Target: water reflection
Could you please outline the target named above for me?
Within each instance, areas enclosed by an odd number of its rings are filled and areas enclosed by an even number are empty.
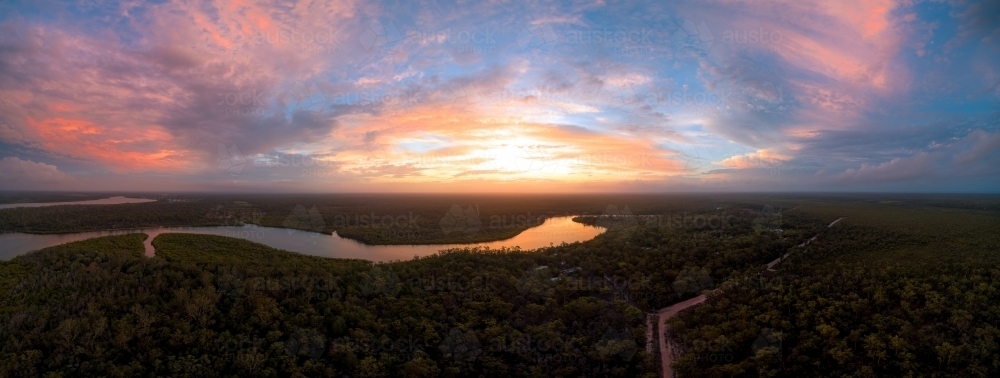
[[[253,226],[191,227],[172,227],[117,231],[104,231],[51,235],[41,235],[18,233],[0,234],[0,259],[8,260],[23,253],[65,243],[102,236],[141,232],[151,235],[145,242],[147,255],[152,256],[155,252],[151,245],[151,240],[160,234],[174,232],[217,235],[244,239],[277,248],[310,255],[338,258],[355,258],[375,261],[408,260],[415,256],[427,256],[444,249],[467,247],[486,247],[495,248],[519,246],[523,251],[555,245],[589,240],[602,233],[605,229],[572,222],[572,216],[548,218],[543,224],[524,231],[512,238],[495,242],[439,245],[368,245],[336,235],[330,235],[280,228]]]

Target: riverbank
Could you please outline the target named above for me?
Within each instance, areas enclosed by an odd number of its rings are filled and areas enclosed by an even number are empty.
[[[525,251],[567,243],[587,241],[603,233],[604,229],[573,222],[571,217],[555,217],[547,220],[540,225],[524,231],[513,237],[490,242],[478,243],[390,245],[371,245],[362,243],[333,234],[324,234],[292,229],[255,226],[167,227],[47,235],[12,233],[0,234],[0,259],[8,259],[27,252],[57,245],[96,237],[134,233],[145,233],[151,238],[145,241],[146,256],[155,255],[151,242],[156,236],[167,233],[183,233],[213,235],[242,239],[266,245],[270,247],[313,256],[360,259],[375,261],[407,260],[417,256],[427,256],[442,250],[460,248],[519,248]]]

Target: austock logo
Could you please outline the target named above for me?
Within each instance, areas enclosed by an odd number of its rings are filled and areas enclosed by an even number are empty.
[[[776,210],[770,205],[765,204],[756,218],[752,220],[752,226],[755,232],[759,234],[766,232],[775,232],[780,234],[782,231],[782,218],[781,209]]]
[[[763,328],[760,333],[759,336],[751,346],[752,351],[756,354],[767,352],[774,353],[778,358],[782,358],[782,344],[783,334],[770,328]]]
[[[472,236],[479,232],[482,225],[479,215],[478,206],[475,210],[470,206],[463,210],[459,205],[453,204],[446,214],[442,218],[439,223],[445,235],[455,232],[461,232],[467,235]]]
[[[483,351],[482,345],[472,330],[463,331],[457,327],[453,327],[445,336],[441,342],[439,347],[445,358],[456,360],[472,361],[476,359]]]
[[[686,19],[677,23],[674,31],[671,36],[675,50],[680,51],[694,52],[700,54],[707,54],[711,49],[715,41],[715,37],[705,21],[696,22],[691,20]]]
[[[236,28],[225,26],[218,33],[230,43],[229,49],[232,55],[246,55],[247,51],[261,45],[268,45],[299,46],[306,51],[335,52],[340,50],[340,31],[336,31],[329,27],[304,30],[285,29],[255,30],[248,33]]]
[[[217,105],[223,107],[227,116],[265,116],[268,112],[268,103],[271,92],[262,90],[253,89],[249,90],[222,92],[217,93],[219,100]]]
[[[733,227],[732,222],[737,216],[728,214],[724,211],[710,214],[702,213],[690,213],[686,212],[669,214],[634,215],[627,205],[620,209],[614,205],[609,205],[600,216],[584,216],[584,218],[593,218],[597,225],[611,229],[629,229],[639,226],[653,228],[665,228],[699,230],[708,230],[729,229]]]
[[[361,277],[361,281],[358,288],[365,297],[370,298],[377,296],[395,297],[398,294],[402,287],[399,279],[395,272],[390,268],[383,268],[376,265],[371,271],[367,272]]]
[[[260,359],[262,355],[269,347],[271,343],[262,338],[248,338],[241,336],[237,338],[233,337],[220,337],[217,341],[217,351],[224,359],[237,361],[244,364],[253,362]]]
[[[218,143],[218,169],[227,171],[232,176],[238,176],[242,171],[247,161],[246,159],[235,144],[228,147],[221,143]]]
[[[216,276],[216,284],[218,288],[223,294],[232,298],[239,297],[245,295],[246,289],[246,283],[243,276],[238,269],[234,268],[220,267],[217,275]]]
[[[586,292],[601,296],[610,295],[611,299],[631,302],[652,298],[653,292],[650,278],[644,275],[636,277],[608,276],[576,276],[581,271],[580,267],[559,270],[546,266],[535,266],[525,271],[515,285],[519,293],[523,296],[535,296],[543,298],[548,298],[554,295],[557,287],[562,290],[578,292]]]
[[[461,293],[461,296],[467,300],[487,302],[496,297],[501,291],[500,289],[506,281],[506,277],[501,277],[487,273],[485,276],[478,276],[470,279],[466,276],[449,274],[441,276],[432,276],[420,278],[412,278],[406,282],[411,288],[428,292],[457,293]]]
[[[760,291],[775,290],[785,285],[784,279],[780,276],[769,277],[756,274],[732,278],[720,284],[720,289],[723,291],[743,290],[750,291],[755,290]]]
[[[256,277],[246,280],[246,287],[248,290],[261,291],[274,295],[293,295],[300,292],[308,294],[308,300],[315,300],[324,301],[330,299],[340,299],[341,295],[340,291],[338,287],[339,278],[330,276],[281,276],[277,277]]]
[[[230,204],[216,206],[207,213],[205,217],[219,221],[225,226],[255,226],[260,224],[266,213],[254,206],[248,203],[235,202]]]
[[[545,266],[536,266],[524,272],[516,284],[518,291],[521,295],[534,295],[546,298],[550,297],[554,294],[557,283],[557,278],[553,277],[549,267]]]
[[[693,355],[696,360],[700,362],[719,363],[729,363],[734,362],[735,356],[733,349],[733,344],[729,339],[724,336],[720,336],[712,340],[706,340],[700,339],[690,340],[685,336],[681,341],[685,355]]]
[[[696,294],[714,287],[714,283],[707,267],[700,268],[696,267],[685,267],[678,275],[672,285],[675,291],[678,295],[682,295],[690,293]]]
[[[409,356],[418,351],[422,351],[426,352],[426,346],[424,341],[410,336],[393,339],[386,337],[379,337],[373,336],[369,338],[357,338],[345,337],[339,338],[331,342],[330,352],[337,352],[341,353],[348,352],[358,353],[372,355],[379,355],[383,353],[388,353],[399,356]]]
[[[559,337],[538,339],[526,334],[514,337],[500,336],[482,342],[473,330],[463,330],[457,327],[453,327],[442,335],[436,349],[440,350],[444,358],[453,361],[473,362],[487,356],[496,356],[504,354],[513,354],[537,363],[559,362],[565,357],[564,352],[580,352],[572,348],[572,340]],[[365,355],[377,355],[388,353],[399,356],[410,356],[419,351],[427,353],[428,346],[425,340],[408,336],[392,339],[385,336],[372,336],[368,338],[341,337],[333,341],[329,349],[333,352],[342,353],[348,351]]]
[[[281,100],[284,106],[291,108],[294,112],[303,111],[317,113],[324,110],[327,102],[327,97],[315,82],[308,82],[298,81],[293,84],[292,88],[283,94]]]
[[[417,223],[420,216],[410,212],[406,214],[395,215],[385,214],[378,214],[372,212],[368,214],[337,214],[333,216],[333,228],[338,230],[350,228],[367,228],[378,230],[377,237],[381,240],[392,240],[415,239],[419,238],[421,231]]]
[[[284,348],[286,353],[291,356],[302,356],[313,359],[318,359],[322,358],[326,349],[327,340],[324,335],[313,329],[300,329],[295,330],[284,343]]]
[[[359,41],[366,51],[376,48],[380,48],[392,43],[403,40],[403,36],[391,20],[384,22],[377,20],[372,20],[359,37]]]
[[[746,107],[751,111],[766,112],[784,110],[786,102],[781,84],[777,85],[769,81],[763,81],[756,85],[744,87],[743,92],[747,99]]]
[[[626,204],[621,210],[615,205],[609,204],[602,214],[601,218],[605,223],[609,227],[613,226],[618,227],[626,227],[638,225],[638,220]]]
[[[304,205],[298,204],[286,218],[282,225],[287,229],[286,232],[290,235],[298,230],[310,231],[314,233],[321,233],[326,225],[324,220],[317,207],[313,206],[307,210]],[[311,244],[316,245],[318,234],[310,234],[310,237],[314,239]]]
[[[236,268],[220,267],[216,277],[216,284],[219,291],[228,297],[233,298],[243,297],[250,292],[263,292],[268,295],[282,296],[305,292],[308,300],[325,301],[331,299],[340,299],[342,295],[339,286],[340,279],[332,276],[290,276],[268,277],[254,277],[248,278]]]
[[[529,335],[522,335],[518,337],[510,337],[502,336],[491,339],[487,344],[485,350],[492,354],[497,353],[512,353],[522,355],[529,355],[533,354],[537,356],[544,354],[557,354],[571,350],[572,341],[569,339],[565,339],[560,336],[540,339],[533,338]]]
[[[597,353],[605,360],[612,360],[615,356],[629,362],[638,351],[639,347],[631,333],[626,329],[617,329],[609,327],[601,339],[596,346]]]
[[[545,52],[551,52],[560,39],[550,24],[546,23],[536,25],[524,25],[515,38],[516,44],[523,50],[536,49]]]
[[[351,227],[380,228],[417,228],[416,220],[421,217],[418,215],[414,216],[412,212],[400,215],[392,215],[386,214],[382,215],[372,212],[368,214],[356,214],[352,215],[338,214],[333,216],[333,224],[334,228]]]

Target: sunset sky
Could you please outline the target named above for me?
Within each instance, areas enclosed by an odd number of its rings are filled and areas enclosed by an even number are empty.
[[[0,189],[188,191],[374,192],[793,191],[1000,191],[1000,2],[930,1],[699,1],[441,2],[265,1],[32,1],[0,4]]]

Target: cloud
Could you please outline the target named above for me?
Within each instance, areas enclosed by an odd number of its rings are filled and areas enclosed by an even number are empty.
[[[766,149],[762,149],[755,152],[730,157],[714,163],[727,167],[740,169],[751,168],[756,168],[773,167],[791,159],[791,157],[786,155],[780,154]]]
[[[66,185],[76,181],[73,177],[61,171],[55,166],[43,163],[39,163],[28,160],[22,160],[16,157],[6,157],[0,160],[0,182],[4,189],[43,189],[68,189]]]
[[[884,163],[876,165],[863,164],[859,169],[849,169],[839,174],[832,176],[832,181],[844,183],[852,183],[913,180],[919,178],[927,178],[933,171],[933,155],[926,153],[921,153],[907,158],[896,158]]]
[[[246,156],[309,156],[330,163],[318,170],[249,166],[238,178],[260,186],[324,188],[323,184],[375,188],[389,181],[452,188],[450,181],[517,182],[617,183],[622,180],[675,180],[692,189],[698,180],[723,182],[755,176],[754,166],[781,166],[780,178],[759,185],[777,188],[814,186],[816,171],[840,182],[903,182],[952,176],[983,177],[994,174],[998,141],[994,119],[998,101],[995,4],[942,4],[950,12],[923,12],[924,3],[888,0],[811,3],[789,0],[646,3],[596,2],[566,4],[472,3],[446,10],[438,5],[355,1],[282,3],[266,0],[206,4],[171,0],[84,9],[96,17],[78,18],[70,11],[58,22],[37,18],[31,4],[8,7],[14,15],[0,22],[0,143],[22,158],[53,162],[90,184],[86,171],[139,180],[152,174],[178,186],[233,185],[231,175],[218,169],[217,144],[237,145]],[[395,28],[399,36],[377,44],[362,37],[375,22]],[[523,44],[523,31],[545,31]],[[689,46],[693,32],[679,25],[696,25],[696,46]],[[622,43],[619,36],[639,38]]]
[[[978,162],[1000,150],[1000,132],[990,134],[982,130],[975,130],[967,136],[967,140],[973,143],[972,147],[968,150],[960,153],[954,156],[953,162],[959,165],[968,165]]]
[[[925,180],[935,179],[944,180],[995,175],[1000,173],[1000,157],[997,153],[1000,149],[1000,133],[990,133],[980,129],[969,132],[964,138],[954,138],[946,144],[933,145],[926,151],[921,151],[906,157],[900,157],[875,165],[865,163],[856,169],[851,168],[829,177],[830,181],[845,183],[886,182],[902,182],[920,179]],[[825,176],[825,172],[821,171],[815,174],[819,177]]]

